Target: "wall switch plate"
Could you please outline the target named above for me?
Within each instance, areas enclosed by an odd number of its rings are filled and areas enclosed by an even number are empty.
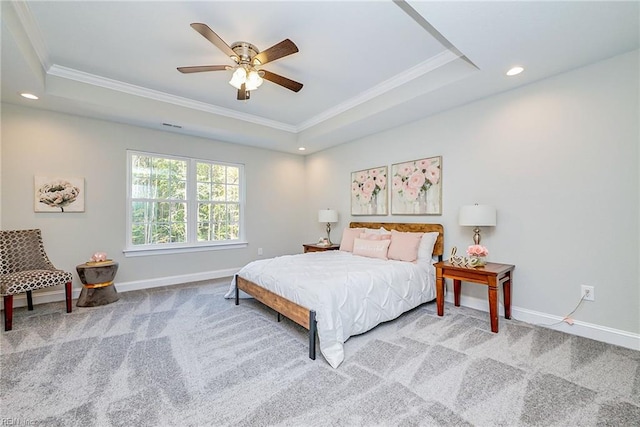
[[[595,299],[594,287],[593,286],[581,285],[581,298],[585,297],[584,298],[584,300],[590,301],[594,301]]]
[[[259,256],[262,255],[263,255],[263,248],[258,248],[257,252]]]

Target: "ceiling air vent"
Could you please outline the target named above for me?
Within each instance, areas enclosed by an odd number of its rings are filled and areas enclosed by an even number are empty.
[[[167,122],[161,124],[164,126],[171,127],[181,129],[182,127],[181,125],[177,125],[169,123],[165,123]]]

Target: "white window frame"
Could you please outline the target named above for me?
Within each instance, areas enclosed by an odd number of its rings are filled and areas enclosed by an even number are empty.
[[[248,246],[245,231],[245,177],[243,164],[226,162],[214,160],[171,155],[133,150],[127,150],[127,165],[126,218],[126,244],[123,253],[128,257],[205,251],[243,248]],[[183,243],[169,243],[136,245],[132,245],[132,159],[134,155],[156,157],[167,159],[187,161],[187,184],[186,188],[187,216],[187,241]],[[239,171],[239,235],[238,239],[219,241],[207,241],[201,242],[197,241],[198,202],[197,195],[197,179],[196,166],[198,162],[219,165],[237,167]]]

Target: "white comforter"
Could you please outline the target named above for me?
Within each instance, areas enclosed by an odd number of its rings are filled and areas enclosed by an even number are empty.
[[[279,257],[251,262],[240,270],[239,275],[275,293],[316,312],[317,328],[321,352],[332,367],[337,368],[344,359],[343,345],[349,337],[366,332],[382,322],[394,319],[406,311],[435,298],[435,270],[430,260],[416,263],[360,257],[344,251],[325,251]],[[235,294],[235,279],[226,297],[231,299]]]

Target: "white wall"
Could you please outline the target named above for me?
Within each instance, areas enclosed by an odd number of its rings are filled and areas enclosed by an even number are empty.
[[[295,208],[303,199],[304,160],[298,156],[103,121],[4,104],[2,108],[2,203],[1,207],[2,229],[41,228],[47,253],[57,267],[74,273],[74,288],[81,287],[74,267],[88,260],[93,252],[101,250],[120,263],[115,282],[120,283],[165,283],[154,279],[190,275],[196,277],[240,267],[257,257],[257,248],[263,248],[265,257],[302,251],[303,220]],[[181,155],[244,164],[246,180],[246,224],[248,248],[242,249],[124,258],[126,215],[126,149]],[[33,200],[34,175],[55,176],[79,176],[85,178],[85,213],[34,213]]]
[[[456,225],[459,206],[477,202],[496,206],[498,211],[497,227],[483,229],[481,242],[489,248],[491,261],[515,264],[512,304],[518,315],[537,314],[564,317],[579,301],[581,283],[595,286],[595,302],[584,302],[574,318],[592,325],[636,334],[640,332],[639,255],[639,157],[638,52],[633,52],[495,96],[398,128],[309,156],[306,161],[307,193],[312,195],[306,216],[312,221],[317,209],[328,206],[339,210],[341,217],[334,240],[338,239],[350,220],[376,220],[394,222],[436,222],[445,225],[445,254],[454,246],[464,250],[471,243],[472,229]],[[350,172],[380,165],[385,165],[437,155],[443,156],[443,215],[439,216],[350,217]],[[486,287],[468,284],[463,286],[463,295],[476,298],[486,304]],[[318,233],[314,230],[307,233],[307,239],[316,239]]]

